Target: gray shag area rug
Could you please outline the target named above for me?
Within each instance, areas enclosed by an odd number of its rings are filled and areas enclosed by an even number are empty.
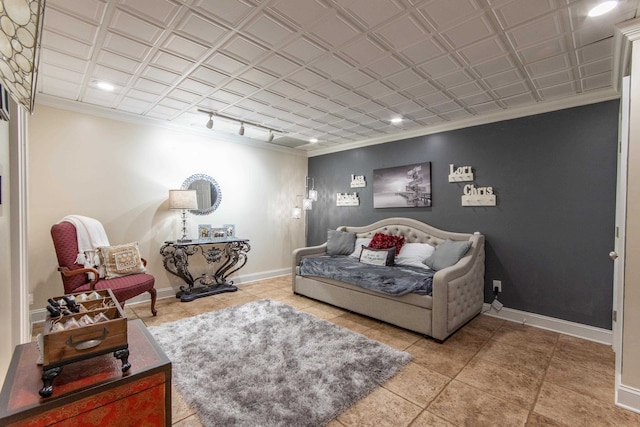
[[[197,412],[205,426],[323,426],[348,407],[390,378],[411,359],[410,355],[270,299],[253,302],[148,328],[172,362],[174,383],[185,399]]]

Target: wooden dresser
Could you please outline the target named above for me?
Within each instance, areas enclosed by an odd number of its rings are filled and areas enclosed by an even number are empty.
[[[111,353],[66,365],[60,375],[55,378],[52,397],[40,398],[42,367],[36,364],[38,353],[35,343],[22,344],[16,347],[0,396],[0,426],[33,426],[54,425],[77,426],[167,426],[171,426],[171,363],[140,320],[128,321],[128,337],[130,370],[123,375],[120,362]]]

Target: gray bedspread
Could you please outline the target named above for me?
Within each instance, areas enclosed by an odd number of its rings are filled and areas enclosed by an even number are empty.
[[[300,265],[300,275],[305,276],[311,276],[328,278],[364,287],[370,290],[396,296],[404,295],[412,292],[425,295],[432,295],[432,281],[435,271],[416,267],[394,266],[377,266],[361,263],[356,258],[348,256],[323,256],[303,258]]]

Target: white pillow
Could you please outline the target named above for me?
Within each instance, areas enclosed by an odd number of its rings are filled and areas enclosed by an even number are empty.
[[[423,262],[432,255],[435,250],[434,247],[426,243],[405,243],[402,247],[400,252],[395,259],[395,264],[401,266],[410,266],[428,269],[430,268]]]
[[[355,244],[355,248],[354,250],[349,256],[357,258],[359,258],[362,250],[362,246],[366,246],[365,247],[369,246],[370,242],[371,242],[372,238],[356,238]]]

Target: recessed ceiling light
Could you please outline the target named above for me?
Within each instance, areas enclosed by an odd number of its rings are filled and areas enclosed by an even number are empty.
[[[391,123],[396,124],[400,123],[404,120],[400,117],[396,117],[391,119]]]
[[[618,2],[619,1],[604,1],[591,9],[588,14],[589,16],[593,17],[602,15],[607,13],[612,10],[617,6]]]
[[[317,143],[318,141],[318,139],[316,138],[310,138],[309,142],[312,143]]]
[[[96,85],[99,89],[106,91],[113,91],[115,88],[115,86],[107,82],[99,81],[101,82],[97,82]]]

